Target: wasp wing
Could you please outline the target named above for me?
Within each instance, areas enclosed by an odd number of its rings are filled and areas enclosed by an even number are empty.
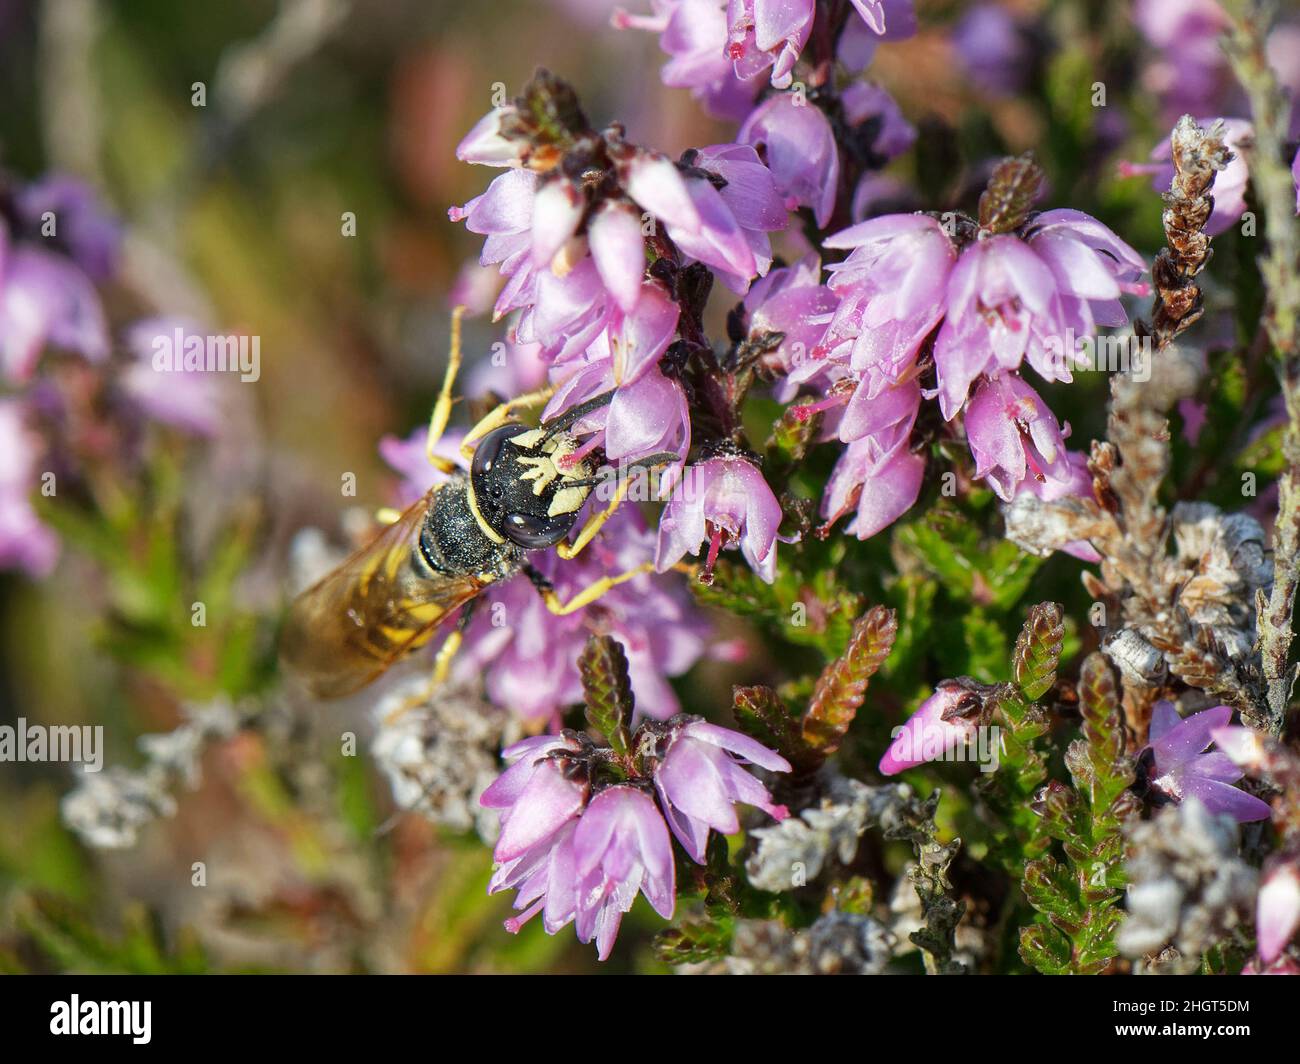
[[[434,572],[419,561],[419,537],[439,484],[345,562],[297,598],[291,606],[280,640],[281,661],[319,698],[334,698],[349,694],[374,680],[406,652],[423,644],[449,614],[475,597],[488,582],[470,575],[453,577]]]

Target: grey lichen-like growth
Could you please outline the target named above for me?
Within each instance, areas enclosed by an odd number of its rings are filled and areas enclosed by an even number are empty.
[[[1300,581],[1300,223],[1296,217],[1293,180],[1285,161],[1293,157],[1289,149],[1292,106],[1268,57],[1270,7],[1245,0],[1227,0],[1225,7],[1232,21],[1226,52],[1249,101],[1254,141],[1248,160],[1253,195],[1264,220],[1267,239],[1259,263],[1265,298],[1262,326],[1273,348],[1274,362],[1288,419],[1281,446],[1285,465],[1278,479],[1278,507],[1273,540],[1277,578],[1258,612],[1260,651],[1268,701],[1267,728],[1274,736],[1282,734],[1297,672],[1290,660],[1295,604]]]
[[[920,901],[923,927],[912,932],[909,939],[924,951],[928,971],[955,974],[964,968],[953,959],[955,933],[966,906],[948,896],[947,870],[960,848],[960,840],[939,844],[934,819],[939,792],[922,801],[903,783],[871,786],[826,770],[818,780],[820,801],[780,824],[751,831],[758,847],[745,864],[751,885],[774,892],[790,891],[810,882],[832,865],[848,866],[856,856],[859,839],[868,828],[879,828],[886,839],[904,839],[910,842],[917,858],[907,875]]]
[[[1273,569],[1263,528],[1251,515],[1224,512],[1205,502],[1177,503],[1158,537],[1164,547],[1141,567],[1128,565],[1132,547],[1123,524],[1079,500],[1042,501],[1024,492],[1005,511],[1007,536],[1030,553],[1045,554],[1069,540],[1089,539],[1103,556],[1101,577],[1084,574],[1090,592],[1115,610],[1103,640],[1103,651],[1123,675],[1126,689],[1156,689],[1172,676],[1185,683],[1230,700],[1252,719],[1262,715],[1264,702],[1255,642],[1256,598],[1272,584]]]
[[[87,775],[77,788],[62,799],[61,814],[65,824],[79,836],[86,845],[99,849],[123,849],[135,846],[140,830],[157,818],[173,816],[177,803],[167,788],[165,774],[159,770],[131,771],[115,765],[101,774]]]
[[[731,954],[724,960],[724,969],[731,974],[879,974],[885,971],[894,954],[896,939],[885,926],[870,916],[836,911],[823,915],[805,930],[792,932],[778,921],[742,920],[736,927]]]
[[[101,849],[123,849],[136,845],[140,830],[157,818],[174,815],[177,803],[170,790],[179,783],[193,789],[200,781],[200,760],[204,747],[214,739],[230,737],[239,727],[239,715],[227,698],[201,704],[184,705],[185,722],[170,732],[142,736],[138,742],[147,759],[143,769],[132,771],[116,765],[103,773],[86,773],[77,787],[61,800],[62,820],[90,846]]]
[[[1129,856],[1125,867],[1129,882],[1126,899],[1128,914],[1115,939],[1122,954],[1139,961],[1139,970],[1186,974],[1198,970],[1201,955],[1222,942],[1250,918],[1256,894],[1257,872],[1238,857],[1238,827],[1230,817],[1213,815],[1198,800],[1191,798],[1176,806],[1167,807],[1151,820],[1136,824],[1128,833]]]
[[[390,783],[394,801],[402,811],[415,811],[455,831],[475,831],[486,843],[494,842],[498,829],[496,811],[481,808],[477,799],[499,772],[496,750],[520,737],[516,718],[486,702],[472,686],[458,685],[441,688],[434,699],[426,698],[429,682],[426,675],[415,675],[389,690],[373,709],[376,731],[370,752]]]
[[[760,889],[775,892],[789,891],[814,880],[831,864],[849,865],[856,855],[859,837],[870,827],[879,826],[887,832],[903,825],[907,805],[916,801],[909,787],[903,784],[873,786],[827,772],[819,781],[820,800],[799,814],[773,826],[755,829],[750,833],[758,846],[745,865],[750,884]]]

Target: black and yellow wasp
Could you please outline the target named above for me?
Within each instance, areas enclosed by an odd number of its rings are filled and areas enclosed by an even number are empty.
[[[453,312],[449,365],[430,421],[427,448],[430,463],[448,475],[364,547],[293,601],[280,639],[281,660],[318,698],[342,697],[370,683],[406,653],[427,643],[455,610],[470,606],[485,588],[523,571],[531,577],[552,612],[562,615],[587,606],[613,587],[651,569],[651,563],[600,579],[565,603],[527,560],[529,552],[556,546],[561,557],[573,558],[589,543],[627,495],[630,472],[679,460],[674,453],[657,454],[623,467],[620,478],[584,459],[572,460],[577,443],[568,430],[589,413],[610,402],[613,392],[601,394],[533,428],[511,419],[517,411],[543,406],[553,392],[547,387],[500,404],[468,432],[460,451],[470,464],[469,473],[434,452],[451,415],[453,386],[460,364],[460,307]],[[618,481],[608,505],[592,514],[572,542],[566,541],[595,485]],[[460,640],[468,610],[436,656],[434,683],[443,680]]]

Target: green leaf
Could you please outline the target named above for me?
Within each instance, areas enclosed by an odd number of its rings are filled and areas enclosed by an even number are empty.
[[[1036,701],[1048,692],[1054,684],[1064,638],[1063,611],[1059,603],[1044,602],[1031,607],[1028,618],[1018,638],[1013,657],[1013,676],[1018,687],[1028,701]]]
[[[824,757],[836,752],[863,701],[870,677],[876,673],[888,656],[897,632],[897,619],[893,610],[875,606],[856,622],[846,651],[822,672],[802,722],[802,738],[807,747]]]
[[[653,947],[656,958],[666,963],[674,965],[701,963],[726,955],[730,947],[734,928],[734,920],[726,919],[719,921],[688,921],[680,926],[666,929],[655,936]]]
[[[1058,931],[1046,923],[1021,928],[1019,953],[1023,961],[1044,975],[1070,974],[1071,950],[1068,940]]]
[[[742,731],[782,754],[787,760],[798,761],[805,753],[798,723],[774,690],[765,686],[735,686],[733,690],[733,713]]]
[[[1030,152],[1017,157],[1005,159],[995,167],[986,188],[979,201],[979,221],[981,228],[993,233],[1011,233],[1022,225],[1042,190],[1044,175]]]
[[[627,659],[622,645],[612,637],[592,635],[579,657],[578,665],[583,687],[587,719],[592,728],[605,737],[614,751],[621,756],[627,755],[629,743],[628,724],[632,717],[634,702],[628,671]]]

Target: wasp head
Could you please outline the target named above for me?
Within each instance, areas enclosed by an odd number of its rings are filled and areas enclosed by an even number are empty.
[[[489,432],[475,448],[471,471],[471,488],[480,518],[499,536],[529,551],[553,546],[568,534],[590,493],[592,484],[591,468],[581,460],[573,462],[574,440],[568,433],[510,423]]]

